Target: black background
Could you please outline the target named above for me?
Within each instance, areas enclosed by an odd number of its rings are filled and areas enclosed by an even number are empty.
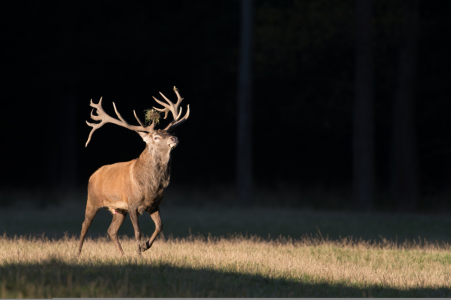
[[[64,144],[68,137],[75,142],[76,186],[84,188],[90,175],[102,165],[137,158],[145,146],[138,134],[110,124],[96,131],[88,147],[84,146],[91,128],[86,125],[91,110],[89,100],[96,102],[103,96],[103,107],[110,115],[114,115],[111,102],[115,102],[123,117],[130,123],[134,122],[133,109],[144,119],[143,110],[156,105],[152,98],[160,91],[172,100],[176,99],[171,87],[175,85],[185,99],[182,106],[191,105],[190,119],[175,132],[181,142],[173,155],[172,184],[206,188],[218,185],[233,185],[235,176],[237,74],[239,60],[240,12],[239,1],[62,1],[58,3],[25,1],[2,4],[1,59],[2,80],[0,129],[1,139],[1,189],[58,189],[64,171]],[[355,33],[353,1],[268,1],[255,1],[253,131],[255,185],[276,189],[285,184],[305,188],[350,189],[352,170],[352,118]],[[415,120],[418,145],[423,210],[439,207],[448,202],[451,174],[449,130],[451,123],[449,36],[451,25],[451,6],[449,1],[420,1],[419,49]],[[375,152],[377,190],[380,194],[388,189],[390,166],[390,145],[393,103],[397,68],[399,13],[391,0],[376,2],[374,13],[375,53]],[[74,97],[76,104],[69,117],[64,108],[68,97]],[[63,124],[68,120],[75,120],[74,126]],[[440,197],[435,204],[430,197]]]

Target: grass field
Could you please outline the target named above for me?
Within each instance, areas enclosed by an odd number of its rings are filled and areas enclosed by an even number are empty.
[[[317,239],[306,239],[298,241],[284,239],[265,241],[255,237],[234,237],[224,239],[192,237],[180,239],[160,239],[151,250],[140,257],[131,254],[135,248],[134,239],[122,238],[122,244],[128,255],[120,257],[105,237],[87,241],[83,254],[79,259],[73,256],[77,241],[71,237],[52,241],[44,238],[5,238],[1,239],[0,298],[98,297],[360,297],[364,296],[385,297],[451,297],[451,256],[449,250],[432,245],[422,246],[399,246],[387,244],[352,243],[344,240],[334,242]]]
[[[199,208],[170,205],[161,207],[165,235],[140,257],[134,255],[135,245],[131,223],[128,218],[119,232],[126,257],[120,257],[105,234],[112,216],[102,210],[94,220],[80,259],[74,256],[84,211],[83,200],[41,210],[18,206],[0,210],[0,230],[5,233],[0,241],[0,298],[103,297],[359,297],[365,296],[382,297],[451,297],[451,217],[447,215],[413,215],[369,214],[264,208],[239,210],[220,206]],[[149,215],[140,217],[141,227],[145,235],[151,235],[154,227]]]

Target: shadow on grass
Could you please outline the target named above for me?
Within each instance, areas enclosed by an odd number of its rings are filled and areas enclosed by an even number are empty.
[[[52,259],[36,264],[28,264],[6,263],[0,267],[0,298],[15,298],[19,297],[34,298],[69,297],[363,297],[451,297],[451,288],[445,288],[434,289],[428,288],[414,288],[406,290],[385,287],[381,285],[339,284],[329,284],[323,280],[306,276],[296,279],[272,279],[258,275],[231,273],[231,272],[206,269],[182,268],[156,262],[151,266],[138,258],[123,258],[113,263],[104,263],[96,261],[82,262],[74,258],[71,262]]]

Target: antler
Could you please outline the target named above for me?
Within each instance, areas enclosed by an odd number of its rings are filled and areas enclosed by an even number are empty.
[[[91,112],[91,119],[102,122],[98,123],[90,123],[86,121],[87,124],[93,128],[90,133],[87,141],[85,146],[86,148],[90,141],[91,137],[95,130],[101,127],[107,123],[112,123],[126,128],[134,131],[147,132],[152,132],[154,128],[155,124],[153,123],[146,127],[144,126],[133,110],[134,115],[140,125],[141,126],[136,126],[128,124],[122,117],[117,110],[114,101],[113,106],[117,116],[120,120],[120,121],[110,116],[103,110],[102,105],[102,98],[100,98],[99,103],[96,104],[92,102],[92,98],[89,106],[95,108],[97,115],[93,115],[94,109]]]
[[[165,119],[166,119],[169,111],[171,112],[174,118],[174,119],[164,130],[169,132],[170,131],[181,124],[188,119],[190,111],[189,109],[189,105],[187,105],[187,112],[183,118],[179,119],[181,115],[182,111],[182,107],[178,113],[179,107],[183,99],[180,95],[177,88],[174,85],[174,92],[176,93],[177,97],[178,98],[176,103],[175,104],[172,102],[165,96],[160,92],[160,95],[169,103],[167,104],[153,97],[156,102],[160,104],[165,108],[163,109],[162,109],[154,107],[153,108],[161,112],[165,112],[164,120]]]

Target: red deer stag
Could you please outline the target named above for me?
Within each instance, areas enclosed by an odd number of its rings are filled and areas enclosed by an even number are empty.
[[[91,113],[91,118],[101,123],[87,123],[92,128],[86,144],[87,146],[95,130],[101,127],[106,123],[112,123],[137,132],[142,138],[146,144],[146,148],[138,158],[128,162],[122,162],[101,167],[90,177],[88,187],[88,195],[84,223],[83,221],[78,251],[78,255],[80,255],[86,233],[93,219],[100,208],[107,208],[113,215],[112,222],[107,232],[122,256],[124,253],[118,240],[117,233],[128,212],[133,225],[137,244],[138,255],[150,248],[158,235],[162,230],[162,225],[159,206],[164,196],[164,189],[169,185],[170,177],[171,151],[178,145],[178,138],[168,133],[188,119],[189,115],[189,104],[187,108],[187,112],[184,117],[180,118],[182,111],[179,107],[183,99],[176,88],[173,87],[178,99],[175,105],[160,92],[161,96],[169,103],[167,104],[154,98],[156,102],[162,105],[164,109],[154,108],[158,111],[165,113],[165,120],[170,110],[175,119],[163,130],[154,129],[155,119],[148,127],[144,126],[134,111],[135,116],[140,126],[130,125],[121,117],[113,101],[114,109],[119,120],[106,114],[102,107],[102,97],[97,105],[91,101],[90,106],[97,110],[97,115],[93,115],[94,109]],[[155,224],[156,228],[152,236],[145,244],[141,245],[141,232],[137,216],[146,211],[149,213]]]

